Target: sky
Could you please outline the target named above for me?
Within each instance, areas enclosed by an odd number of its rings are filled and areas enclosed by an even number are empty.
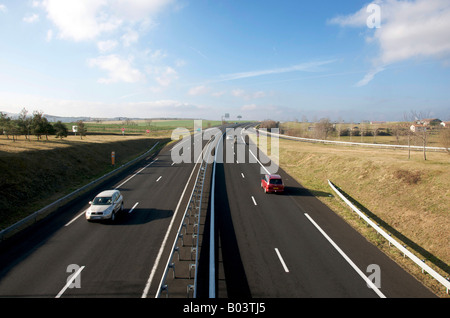
[[[99,118],[123,117],[136,118],[190,118],[219,120],[228,113],[231,121],[241,116],[243,120],[316,121],[322,118],[349,122],[401,120],[412,111],[450,121],[450,0],[376,0],[372,2],[356,0],[337,1],[333,0],[304,1],[296,0],[6,0],[0,0],[0,112],[18,113],[24,108],[56,116],[83,116]]]

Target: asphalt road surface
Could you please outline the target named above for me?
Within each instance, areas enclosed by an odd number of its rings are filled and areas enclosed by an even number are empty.
[[[115,222],[87,222],[84,216],[88,203],[97,193],[92,192],[79,199],[76,203],[66,207],[58,213],[0,244],[0,297],[142,297],[146,288],[145,297],[155,297],[155,287],[161,278],[168,252],[165,245],[168,241],[171,221],[177,218],[184,202],[191,175],[196,166],[194,162],[173,164],[170,151],[172,146],[168,146],[155,156],[150,156],[136,166],[103,185],[98,191],[114,188],[119,189],[124,196],[124,212],[118,216]],[[72,277],[70,284],[66,282]]]
[[[217,164],[216,194],[217,200],[215,204],[221,260],[217,263],[221,270],[218,276],[227,284],[218,284],[217,297],[294,298],[314,297],[365,298],[406,297],[435,297],[430,291],[359,234],[324,204],[281,169],[276,172],[283,177],[286,188],[285,194],[266,194],[260,186],[262,162],[268,162],[267,156],[248,151],[248,142],[241,138],[241,133],[237,132],[237,144],[232,145],[232,141],[224,140],[229,145],[223,149],[233,153],[234,163]],[[237,158],[239,144],[244,144],[246,157],[243,162]],[[321,193],[327,196],[332,193]]]
[[[368,298],[391,297],[435,297],[432,293],[354,230],[332,211],[281,169],[277,171],[283,178],[287,188],[285,194],[265,194],[260,186],[261,164],[249,162],[252,155],[245,144],[246,161],[237,162],[233,142],[224,139],[225,148],[224,159],[229,153],[234,161],[217,164],[215,196],[217,298],[242,298],[359,297]],[[125,210],[114,223],[104,222],[87,222],[83,214],[95,193],[90,193],[45,220],[0,244],[0,297],[125,297],[130,298],[155,297],[177,226],[180,222],[180,211],[184,210],[193,181],[191,177],[197,166],[193,157],[191,163],[173,164],[170,151],[173,146],[168,146],[155,156],[150,156],[105,184],[98,191],[109,188],[117,188],[124,194]],[[376,285],[367,277],[376,273]],[[238,134],[238,144],[243,142]]]

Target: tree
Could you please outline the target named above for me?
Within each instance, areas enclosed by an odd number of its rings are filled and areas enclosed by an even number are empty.
[[[441,142],[444,148],[446,148],[447,151],[450,155],[450,128],[441,128],[440,135]]]
[[[28,140],[28,137],[31,133],[31,126],[32,120],[26,115],[28,115],[28,111],[24,108],[23,108],[19,115],[17,122],[17,125],[20,133],[24,135],[27,140]]]
[[[60,121],[57,121],[53,126],[56,134],[56,138],[58,138],[59,137],[62,141],[62,137],[63,138],[68,136],[68,130],[66,126]]]
[[[87,130],[83,121],[81,120],[80,119],[77,123],[77,131],[80,135],[81,140],[85,134],[86,136]]]
[[[326,140],[329,134],[329,133],[333,131],[333,126],[328,118],[322,118],[315,126],[315,132],[316,138]]]
[[[45,134],[46,128],[46,124],[45,122],[47,121],[45,117],[43,117],[43,112],[37,111],[33,111],[33,116],[31,122],[31,133],[36,136],[37,140],[40,140],[41,136]]]
[[[428,114],[425,114],[421,112],[418,113],[412,110],[412,114],[416,120],[416,122],[420,124],[421,126],[416,133],[417,136],[422,140],[423,148],[423,154],[424,160],[427,160],[426,153],[426,149],[428,136],[428,132],[427,125],[424,120],[424,119],[429,117]]]

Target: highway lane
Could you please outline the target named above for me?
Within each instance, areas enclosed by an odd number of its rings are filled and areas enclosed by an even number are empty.
[[[96,193],[85,196],[64,211],[47,219],[36,226],[1,244],[0,249],[0,297],[141,297],[145,287],[149,284],[148,297],[155,293],[153,286],[158,284],[158,275],[161,276],[163,269],[157,266],[160,259],[164,259],[169,253],[161,248],[177,207],[181,207],[185,200],[181,197],[194,167],[194,163],[173,164],[170,154],[170,147],[166,147],[156,156],[143,161],[131,172],[111,181],[102,188],[118,188],[124,194],[125,210],[113,224],[86,221],[83,214],[87,207],[87,203]],[[70,289],[66,285],[68,277],[76,272],[76,268],[80,270]]]
[[[258,298],[275,297],[352,297],[376,298],[381,297],[435,297],[431,292],[370,243],[281,169],[277,172],[282,175],[287,187],[287,194],[265,194],[260,187],[260,163],[249,163],[248,156],[245,162],[218,164],[217,196],[224,199],[215,206],[219,221],[219,235],[223,261],[223,275],[226,280],[226,289],[219,290],[218,297],[254,297]],[[367,276],[373,273],[373,265],[378,266],[380,288],[369,288]]]

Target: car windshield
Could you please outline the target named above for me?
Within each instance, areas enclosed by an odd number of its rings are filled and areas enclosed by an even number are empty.
[[[93,205],[110,205],[112,202],[112,198],[110,197],[96,197],[93,202]]]
[[[270,182],[270,184],[282,184],[282,180],[280,179],[271,179]]]

